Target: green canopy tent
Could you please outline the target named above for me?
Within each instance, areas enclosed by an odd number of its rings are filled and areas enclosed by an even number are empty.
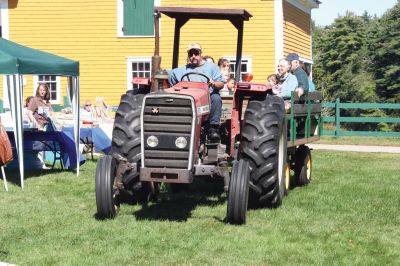
[[[23,121],[22,117],[23,99],[23,75],[47,75],[68,76],[68,93],[71,101],[71,105],[74,116],[74,136],[77,159],[77,175],[79,175],[79,161],[80,157],[79,150],[79,104],[80,100],[79,85],[79,62],[68,59],[20,45],[0,37],[0,74],[6,75],[6,81],[14,127],[14,133],[19,162],[21,183],[21,187],[24,188],[23,135]]]

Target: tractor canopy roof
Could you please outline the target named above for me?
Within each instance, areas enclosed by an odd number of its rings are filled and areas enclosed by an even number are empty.
[[[235,72],[236,82],[239,82],[241,61],[243,42],[243,31],[244,21],[248,21],[252,16],[249,12],[244,9],[204,8],[180,7],[155,7],[154,11],[155,15],[155,55],[159,55],[159,30],[158,32],[159,25],[158,19],[162,13],[174,19],[175,19],[175,25],[174,44],[173,53],[172,68],[176,68],[178,65],[179,48],[180,32],[182,26],[184,26],[187,21],[191,19],[225,20],[229,20],[238,31],[236,57]]]
[[[180,7],[155,7],[156,12],[162,13],[172,18],[183,18],[192,19],[190,18],[199,19],[207,19],[234,20],[244,20],[248,21],[252,16],[249,12],[244,9],[233,9],[211,8],[202,8]]]

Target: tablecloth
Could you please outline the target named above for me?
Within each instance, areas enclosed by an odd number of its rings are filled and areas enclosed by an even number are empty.
[[[94,146],[96,152],[102,152],[106,154],[110,153],[111,147],[111,139],[110,135],[106,132],[104,128],[99,127],[96,127],[92,128],[80,128],[80,136],[81,140],[86,141],[85,139],[89,139],[88,140],[93,142]],[[64,127],[63,126],[62,131],[68,133],[72,135],[73,133],[73,128],[71,127]]]
[[[23,137],[24,151],[48,151],[55,152],[55,151],[60,153],[64,168],[69,169],[76,169],[76,154],[75,143],[73,139],[73,134],[68,132],[56,131],[43,131],[28,129],[24,129]],[[18,160],[17,153],[15,148],[14,131],[6,131],[9,137],[14,150],[14,160],[8,167],[12,168],[16,164],[15,166],[18,167]],[[83,156],[81,154],[80,160],[80,164],[83,164],[85,161]]]

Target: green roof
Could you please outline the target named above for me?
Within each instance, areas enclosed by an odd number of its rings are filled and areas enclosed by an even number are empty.
[[[23,46],[0,37],[0,74],[11,75],[11,74],[34,75],[44,74],[49,75],[72,76],[79,76],[79,62],[38,50]]]

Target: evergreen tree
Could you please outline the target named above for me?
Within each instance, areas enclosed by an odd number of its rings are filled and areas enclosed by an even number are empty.
[[[385,13],[379,21],[375,35],[374,44],[375,46],[373,52],[374,68],[373,70],[376,82],[376,91],[383,102],[400,103],[400,3],[397,3],[396,5]]]
[[[371,67],[372,61],[366,46],[368,24],[371,18],[365,14],[362,18],[348,11],[345,16],[337,18],[332,25],[321,29],[314,28],[314,72],[314,76],[317,84],[321,84],[324,88],[324,93],[327,100],[333,100],[339,97],[342,101],[355,102],[363,102],[376,100],[375,85],[372,74],[369,70]]]
[[[340,98],[342,102],[376,102],[378,98],[375,92],[375,83],[372,70],[373,66],[371,53],[369,49],[371,36],[370,26],[375,20],[366,13],[362,16],[357,16],[348,11],[345,16],[337,18],[332,25],[324,28],[315,28],[314,43],[314,76],[316,80],[316,84],[322,84],[325,100],[333,102],[336,98]],[[376,110],[347,109],[349,110],[343,110],[341,115],[348,116],[369,116],[374,114]],[[352,124],[346,126],[356,130],[368,130],[375,129],[378,125],[368,124]]]

